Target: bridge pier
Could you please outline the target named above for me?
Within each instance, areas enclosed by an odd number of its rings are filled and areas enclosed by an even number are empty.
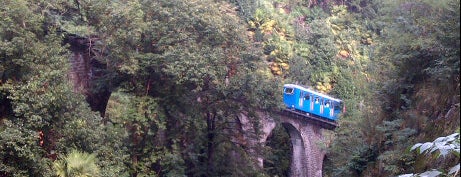
[[[292,125],[285,123],[284,122],[284,126],[287,131],[288,131],[293,150],[291,160],[290,172],[290,176],[303,177],[305,177],[308,172],[306,167],[304,163],[307,161],[307,157],[308,157],[305,150],[305,146],[304,141],[300,133]]]
[[[301,138],[303,139],[304,147],[304,154],[306,157],[306,161],[303,163],[307,169],[306,176],[313,177],[322,177],[322,168],[323,162],[326,152],[321,147],[326,147],[324,139],[321,128],[315,125],[309,124],[307,123],[302,125],[299,130],[301,134]]]

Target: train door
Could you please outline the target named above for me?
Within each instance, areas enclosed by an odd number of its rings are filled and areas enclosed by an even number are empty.
[[[320,103],[320,114],[323,115],[324,111],[324,100],[325,99],[321,98]]]
[[[302,110],[303,106],[304,98],[304,94],[306,94],[304,91],[300,91],[299,101],[298,105],[301,110]]]
[[[330,112],[329,117],[334,117],[334,105],[335,103],[331,101],[330,102]]]
[[[321,115],[320,108],[321,110],[321,98],[318,96],[314,96],[314,104],[312,113],[316,114],[317,115]]]
[[[333,111],[331,103],[331,101],[327,99],[324,100],[323,108],[324,106],[324,111],[323,115],[326,117],[331,118],[332,116]]]
[[[303,97],[303,106],[305,106],[301,109],[306,112],[310,112],[311,102],[311,98],[309,97],[311,97],[309,92],[304,92]]]
[[[312,95],[313,94],[309,94],[309,99],[310,97],[309,101],[310,105],[309,103],[309,111],[313,111],[314,107],[314,100],[312,99],[314,99]]]

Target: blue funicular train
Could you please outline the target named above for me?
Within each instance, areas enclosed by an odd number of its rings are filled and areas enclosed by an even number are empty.
[[[324,94],[311,90],[298,85],[292,84],[285,84],[283,91],[283,97],[284,103],[287,108],[297,110],[295,111],[305,113],[308,115],[312,114],[321,118],[326,119],[329,121],[336,121],[338,118],[338,114],[341,114],[341,109],[342,101]]]

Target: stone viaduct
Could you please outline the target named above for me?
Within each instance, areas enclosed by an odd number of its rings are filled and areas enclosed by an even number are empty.
[[[276,114],[269,114],[265,112],[258,112],[261,122],[262,134],[259,140],[251,143],[255,144],[258,143],[264,145],[267,139],[278,122],[288,131],[292,145],[292,152],[290,172],[290,176],[295,177],[322,177],[322,167],[324,158],[326,153],[324,148],[328,146],[328,140],[324,138],[323,134],[325,130],[331,130],[338,126],[334,123],[325,121],[321,119],[308,115],[303,114],[290,110],[283,110]],[[244,125],[249,125],[247,116],[242,113],[239,118],[243,126]],[[254,156],[259,156],[257,160],[260,167],[263,167],[263,159],[257,154]],[[250,131],[251,127],[242,126],[243,131]],[[249,137],[248,141],[253,141]]]
[[[258,140],[244,136],[247,142],[254,144],[264,144],[277,123],[281,123],[287,131],[289,133],[293,149],[290,173],[290,176],[297,177],[322,177],[322,166],[325,154],[324,148],[327,143],[322,133],[326,129],[334,129],[336,125],[317,118],[305,115],[288,110],[284,110],[274,115],[264,112],[258,112],[258,115],[261,119],[262,134]],[[105,73],[103,73],[105,66],[94,58],[94,54],[88,49],[91,44],[91,39],[74,36],[68,36],[66,42],[70,44],[72,53],[70,60],[71,65],[71,69],[69,74],[69,78],[74,85],[74,91],[86,95],[86,99],[93,111],[99,111],[104,118],[105,109],[111,93],[109,88],[98,88],[96,84],[98,79],[102,79]],[[249,120],[245,114],[241,114],[239,118],[242,126],[243,132],[247,131],[251,131]],[[263,168],[263,158],[259,155],[255,155],[259,166]]]

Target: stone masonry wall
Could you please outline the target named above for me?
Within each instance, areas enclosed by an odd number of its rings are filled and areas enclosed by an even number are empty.
[[[105,65],[100,63],[94,58],[94,54],[90,52],[89,48],[91,44],[86,37],[85,38],[74,36],[67,36],[66,42],[70,44],[70,49],[72,53],[69,59],[71,66],[70,70],[68,74],[69,79],[73,84],[73,88],[74,92],[81,93],[86,96],[86,100],[90,106],[92,110],[100,113],[102,117],[104,117],[105,111],[111,92],[109,86],[110,84],[104,82],[101,78],[103,78],[105,74]],[[106,87],[101,87],[101,85],[106,85]]]

